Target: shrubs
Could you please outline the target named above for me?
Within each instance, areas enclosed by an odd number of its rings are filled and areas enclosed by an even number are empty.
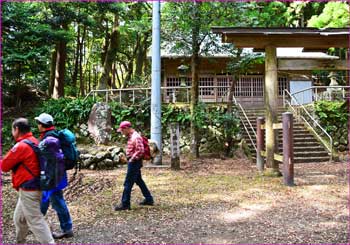
[[[225,148],[224,144],[228,136],[232,136],[233,140],[237,138],[240,130],[238,118],[235,113],[227,114],[225,106],[217,105],[211,105],[200,103],[198,106],[193,118],[200,131],[201,139],[201,151],[221,151]],[[85,100],[81,98],[74,99],[70,98],[61,98],[56,100],[52,99],[45,101],[33,111],[33,115],[28,116],[28,118],[33,118],[43,112],[51,114],[54,118],[56,127],[73,129],[75,133],[79,132],[78,127],[82,124],[86,124],[88,120],[91,109],[95,102],[92,97]],[[112,112],[112,126],[115,127],[122,121],[126,120],[131,121],[135,129],[150,137],[150,119],[151,115],[150,100],[144,100],[136,104],[121,104],[117,102],[109,102]],[[179,123],[182,137],[182,148],[190,144],[190,131],[191,115],[189,107],[185,106],[178,106],[175,104],[162,104],[162,130],[165,146],[170,137],[168,129],[168,125],[175,122]],[[112,130],[112,141],[123,141],[121,135],[117,134],[116,130]],[[10,138],[7,137],[4,143],[10,144]],[[36,127],[33,128],[35,135],[39,135],[36,131]],[[9,134],[10,130],[6,129],[4,133]]]
[[[315,103],[315,113],[318,118],[320,123],[325,129],[334,139],[334,146],[340,151],[345,151],[347,143],[347,125],[349,116],[347,110],[346,106],[346,102],[332,101],[319,101]]]
[[[200,103],[197,108],[193,117],[202,137],[202,150],[214,150],[219,151],[224,149],[224,144],[225,140],[229,135],[236,139],[239,132],[239,120],[235,113],[229,115],[226,112],[226,108],[219,105],[211,105]],[[61,98],[57,100],[49,100],[43,103],[43,105],[36,110],[38,114],[45,111],[54,117],[57,128],[68,128],[75,129],[81,124],[87,122],[92,107],[95,102],[91,98],[86,100],[80,99]],[[122,121],[126,120],[131,121],[135,129],[150,137],[150,119],[151,115],[150,100],[142,100],[137,105],[133,104],[121,104],[115,101],[108,103],[112,111],[112,126],[116,126]],[[169,138],[168,125],[175,122],[179,123],[181,132],[183,136],[183,146],[190,142],[189,131],[191,120],[190,108],[186,106],[178,106],[175,104],[162,104],[162,116],[163,138],[166,142]],[[112,130],[112,140],[117,141],[121,141],[121,135]]]
[[[85,100],[81,98],[75,98],[77,99],[69,98],[61,98],[56,100],[52,99],[45,101],[40,107],[36,108],[36,115],[45,112],[53,116],[55,124],[58,128],[68,128],[73,129],[79,124],[86,123],[88,119],[91,109],[94,103],[95,103],[91,97]]]

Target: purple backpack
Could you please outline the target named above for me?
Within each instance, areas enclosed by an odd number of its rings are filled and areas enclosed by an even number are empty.
[[[40,177],[33,176],[36,180],[35,182],[39,184],[41,190],[50,190],[58,186],[58,185],[62,180],[65,175],[65,169],[64,156],[62,151],[60,145],[59,139],[49,136],[42,140],[39,144],[39,146],[37,146],[32,142],[28,140],[24,140],[25,143],[29,145],[33,149],[37,156],[39,161],[40,167]],[[26,185],[30,184],[32,183],[26,183]]]

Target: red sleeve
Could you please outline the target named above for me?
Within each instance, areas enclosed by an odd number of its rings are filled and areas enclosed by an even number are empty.
[[[15,144],[11,149],[4,157],[0,162],[1,168],[1,170],[5,172],[9,172],[12,168],[22,161],[27,158],[28,152],[29,154],[31,153],[25,150],[25,149],[27,146],[22,143],[18,142],[20,143]]]

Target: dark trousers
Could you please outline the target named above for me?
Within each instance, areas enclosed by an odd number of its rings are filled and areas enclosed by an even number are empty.
[[[63,232],[71,231],[72,229],[72,221],[68,208],[64,199],[62,190],[54,192],[53,192],[48,202],[44,203],[41,203],[41,211],[45,217],[48,210],[50,203],[51,203],[53,208],[56,212],[58,216],[60,224],[60,226]]]
[[[132,162],[128,162],[128,167],[126,176],[124,184],[124,189],[122,197],[122,205],[125,207],[130,207],[130,201],[132,188],[135,182],[140,188],[142,193],[146,200],[147,201],[153,202],[153,198],[145,183],[142,178],[141,174],[142,160],[139,161]]]

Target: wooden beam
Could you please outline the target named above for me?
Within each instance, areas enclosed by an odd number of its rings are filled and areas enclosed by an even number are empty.
[[[322,36],[318,35],[316,36],[294,35],[275,35],[271,36],[251,35],[241,35],[237,34],[235,35],[225,34],[221,37],[223,42],[234,43],[234,47],[241,48],[251,47],[260,49],[265,47],[269,45],[277,47],[301,47],[319,49],[327,49],[331,47],[347,48],[349,44],[349,39],[346,35]]]
[[[278,59],[278,70],[292,71],[299,70],[297,71],[304,70],[350,70],[350,68],[347,64],[347,60],[321,60],[299,59]]]

